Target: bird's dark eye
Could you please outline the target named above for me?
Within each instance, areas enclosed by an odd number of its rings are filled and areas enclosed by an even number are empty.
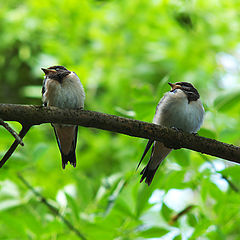
[[[54,69],[57,71],[59,71],[61,69],[58,67]]]

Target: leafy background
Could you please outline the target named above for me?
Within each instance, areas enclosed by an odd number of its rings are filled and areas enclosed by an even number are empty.
[[[240,4],[236,1],[214,1],[143,0],[121,1],[51,0],[45,1],[21,0],[23,1],[9,0],[0,2],[0,103],[41,104],[40,92],[43,74],[39,68],[57,64],[63,65],[79,74],[86,91],[86,109],[98,111],[151,122],[157,104],[163,93],[169,90],[167,82],[186,81],[192,82],[199,90],[206,112],[204,125],[198,134],[236,145],[240,145],[240,85],[239,74],[240,52]],[[61,168],[60,156],[51,126],[48,124],[34,127],[24,139],[25,146],[19,148],[1,170],[0,181],[0,239],[80,239],[60,218],[51,212],[18,177],[19,172],[32,187],[42,194],[77,229],[88,239],[120,240],[135,239],[240,239],[239,223],[240,225],[239,166],[225,161],[183,149],[172,152],[158,171],[151,186],[139,183],[140,175],[135,169],[147,141],[105,131],[80,127],[77,150],[77,169],[68,166],[64,172]],[[14,139],[4,129],[0,128],[0,154],[2,157]],[[176,220],[176,215],[188,207],[188,211]],[[12,122],[11,126],[17,130],[21,129],[19,124]]]

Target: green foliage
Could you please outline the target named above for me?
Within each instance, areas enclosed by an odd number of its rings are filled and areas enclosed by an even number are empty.
[[[86,109],[104,112],[151,122],[158,102],[165,92],[170,89],[166,82],[187,81],[192,82],[199,90],[206,112],[204,123],[199,135],[238,145],[240,145],[240,112],[239,47],[240,25],[238,13],[240,9],[237,1],[176,1],[144,1],[140,0],[126,1],[84,1],[71,0],[55,1],[11,0],[1,2],[0,17],[0,101],[7,103],[41,104],[40,94],[43,75],[40,68],[56,64],[64,65],[78,74],[86,90]],[[77,235],[67,227],[62,220],[48,209],[17,177],[18,172],[39,192],[77,229],[89,239],[119,240],[138,239],[239,239],[240,216],[239,211],[240,200],[239,189],[239,166],[217,159],[184,149],[173,151],[160,167],[150,187],[143,183],[139,183],[140,177],[136,167],[147,141],[104,131],[79,127],[79,133],[77,149],[77,169],[67,166],[64,172],[61,168],[60,155],[51,125],[34,126],[24,139],[25,146],[19,148],[0,171],[0,239],[78,239]],[[13,140],[12,136],[0,127],[0,158],[7,151]],[[190,205],[196,206],[173,223],[171,218]],[[10,123],[19,132],[20,126],[16,123]]]

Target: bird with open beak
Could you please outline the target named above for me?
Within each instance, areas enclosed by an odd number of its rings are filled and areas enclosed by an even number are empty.
[[[76,74],[72,71],[67,70],[64,66],[53,66],[48,68],[41,68],[45,75],[43,83],[42,92],[42,98],[44,106],[53,106],[61,108],[78,108],[83,109],[84,107],[85,94],[84,89],[80,80]],[[74,167],[76,167],[76,158],[75,151],[76,147],[77,139],[78,126],[73,125],[61,124],[52,124],[61,154],[62,160],[62,168],[64,169],[68,162]]]
[[[153,119],[153,123],[161,125],[168,127],[172,127],[187,132],[191,133],[195,133],[199,130],[202,123],[203,122],[204,110],[203,106],[200,100],[200,96],[196,88],[192,84],[185,82],[178,82],[176,83],[167,83],[171,86],[171,90],[164,95],[164,96],[159,102],[157,106],[155,115]],[[142,182],[145,178],[145,183],[150,185],[156,172],[158,168],[161,163],[172,150],[172,149],[165,147],[163,143],[157,141],[149,140],[137,168],[139,167],[141,163],[153,143],[153,145],[150,159],[144,169],[140,173],[142,176],[140,182]]]

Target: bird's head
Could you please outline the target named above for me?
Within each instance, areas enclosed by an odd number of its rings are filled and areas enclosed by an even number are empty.
[[[53,67],[45,68],[41,68],[43,72],[44,72],[46,77],[50,78],[57,81],[61,83],[64,78],[72,72],[68,70],[63,66],[51,66]]]
[[[191,83],[186,82],[182,82],[170,83],[171,82],[167,83],[171,86],[171,92],[173,92],[177,89],[179,89],[183,91],[187,96],[189,102],[198,100],[200,97],[200,96],[197,90]]]

